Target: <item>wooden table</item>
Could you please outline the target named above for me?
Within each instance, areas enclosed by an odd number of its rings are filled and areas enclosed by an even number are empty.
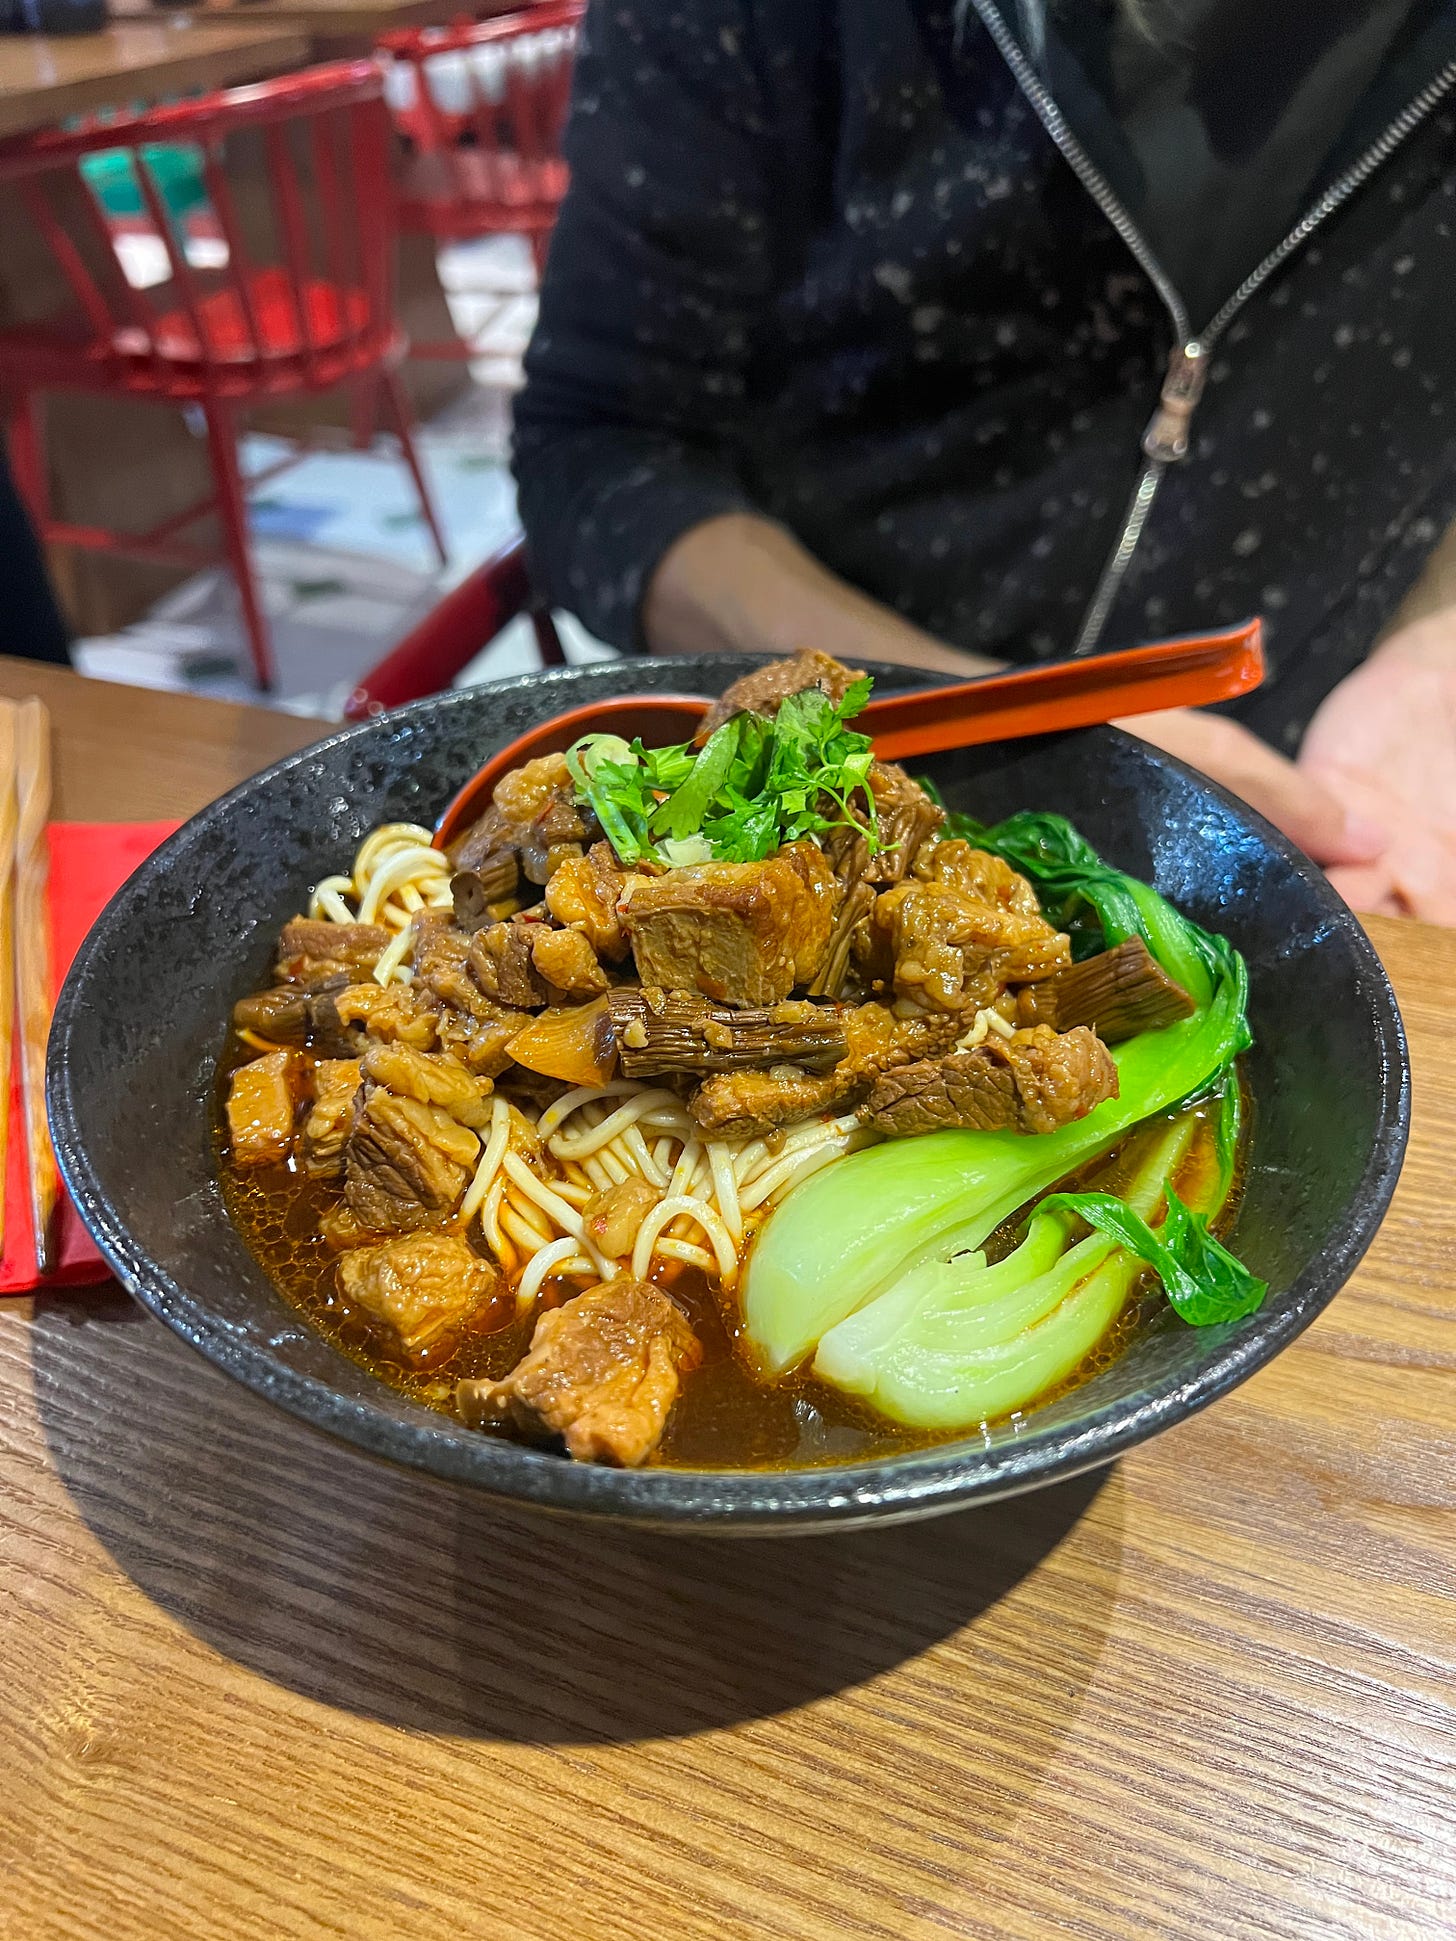
[[[243,18],[290,25],[308,33],[316,51],[330,57],[368,51],[382,33],[413,27],[451,24],[461,19],[482,19],[514,9],[521,0],[473,0],[466,6],[459,0],[203,0],[193,11],[193,19]]]
[[[66,37],[0,36],[0,136],[11,136],[50,126],[71,116],[104,107],[123,107],[133,96],[153,102],[168,95],[228,85],[301,64],[309,51],[306,34],[289,20],[254,20],[235,14],[225,19],[191,21],[180,18],[123,21],[97,33]]]
[[[660,1538],[536,1519],[376,1463],[293,1422],[227,1381],[117,1293],[0,1305],[0,1926],[5,1941],[297,1941],[379,1936],[395,1941],[788,1941],[1190,1937],[1190,1941],[1394,1941],[1456,1932],[1456,1051],[1456,934],[1377,921],[1370,926],[1402,997],[1417,1073],[1415,1137],[1394,1209],[1358,1278],[1296,1347],[1216,1407],[1098,1476],[982,1511],[875,1534],[771,1542]],[[43,688],[57,716],[63,814],[181,814],[308,733],[307,725],[190,700],[104,689],[5,667],[0,692]]]

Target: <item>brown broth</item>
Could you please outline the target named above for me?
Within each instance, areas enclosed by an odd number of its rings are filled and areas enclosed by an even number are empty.
[[[902,1427],[801,1369],[773,1383],[759,1379],[736,1346],[742,1328],[735,1308],[694,1268],[668,1263],[654,1276],[686,1310],[705,1350],[701,1366],[686,1378],[654,1462],[663,1466],[742,1469],[800,1467],[862,1461],[963,1438],[965,1430],[926,1432]],[[335,1283],[336,1258],[318,1234],[318,1218],[340,1198],[337,1183],[311,1181],[288,1165],[238,1170],[225,1158],[222,1102],[229,1072],[257,1052],[233,1039],[223,1066],[218,1115],[219,1172],[228,1211],[271,1281],[321,1335],[380,1379],[430,1407],[453,1415],[453,1384],[466,1377],[499,1379],[516,1364],[528,1347],[534,1316],[476,1330],[443,1345],[440,1358],[424,1369],[392,1357],[382,1330],[342,1298]],[[1068,1379],[1038,1398],[1036,1409],[1077,1387],[1114,1361],[1165,1303],[1151,1274],[1143,1276],[1119,1318],[1084,1363]],[[1197,1105],[1197,1131],[1173,1181],[1181,1197],[1195,1205],[1216,1164],[1216,1109]],[[1115,1191],[1151,1133],[1143,1129],[1061,1185]],[[1027,1216],[1024,1208],[991,1235],[986,1251],[993,1261],[1009,1251]],[[567,1299],[576,1287],[548,1280],[542,1294],[546,1306]],[[1241,1190],[1240,1176],[1216,1225],[1223,1232],[1231,1224]],[[1004,1420],[1018,1426],[1031,1411],[1019,1411]],[[1240,1175],[1250,1115],[1246,1109]]]

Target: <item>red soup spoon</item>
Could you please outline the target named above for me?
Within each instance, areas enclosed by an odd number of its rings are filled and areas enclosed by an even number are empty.
[[[1255,619],[1222,633],[1179,638],[1095,657],[1041,664],[942,687],[916,689],[871,700],[855,720],[855,727],[871,736],[877,758],[895,760],[1100,724],[1126,716],[1228,700],[1256,689],[1264,675],[1261,622]],[[586,732],[608,732],[655,747],[691,740],[712,702],[699,696],[627,695],[592,701],[535,726],[491,757],[451,801],[437,825],[435,847],[446,849],[484,812],[502,775],[533,758],[565,751]]]

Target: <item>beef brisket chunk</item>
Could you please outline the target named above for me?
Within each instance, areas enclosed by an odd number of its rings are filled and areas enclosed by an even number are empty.
[[[1118,1096],[1117,1068],[1095,1034],[1085,1026],[1061,1035],[1043,1025],[1006,1039],[994,1034],[976,1047],[957,1050],[942,1058],[915,1062],[884,1073],[873,1087],[864,1112],[870,1124],[887,1133],[906,1135],[950,1128],[1048,1133],[1082,1118],[1103,1101]]]
[[[773,1005],[787,997],[796,984],[809,982],[825,958],[839,892],[826,860],[814,844],[800,843],[758,863],[706,863],[672,870],[659,877],[629,877],[619,905],[643,985],[694,992],[720,1003],[747,1007]]]
[[[287,1158],[292,1143],[295,1113],[301,1088],[302,1061],[295,1050],[283,1049],[268,1053],[236,1069],[231,1077],[226,1107],[231,1157],[237,1166],[252,1166],[280,1162]]]
[[[708,711],[694,739],[701,744],[723,723],[739,713],[752,712],[772,720],[784,699],[816,687],[837,704],[859,676],[827,654],[807,650],[787,659],[769,662],[733,683]]]
[[[504,1290],[499,1270],[475,1253],[459,1235],[416,1233],[343,1254],[336,1267],[337,1284],[343,1297],[389,1331],[394,1344],[409,1361],[419,1364],[453,1344],[465,1326],[487,1317],[482,1313]]]
[[[361,1068],[358,1059],[320,1060],[313,1072],[314,1097],[299,1136],[299,1152],[304,1172],[314,1178],[337,1178],[343,1171],[345,1147],[353,1126],[356,1096],[361,1082]]]
[[[275,965],[277,981],[310,986],[341,978],[349,982],[360,981],[371,973],[381,954],[392,940],[392,933],[383,926],[359,923],[338,924],[324,920],[297,918],[288,921],[281,933]]]
[[[598,1287],[539,1317],[527,1355],[502,1382],[463,1382],[457,1385],[457,1404],[466,1420],[477,1424],[504,1419],[531,1436],[561,1438],[574,1459],[632,1468],[646,1461],[659,1443],[683,1376],[700,1363],[702,1349],[686,1318],[673,1302],[651,1283],[621,1279]]]
[[[364,1089],[346,1150],[345,1200],[362,1227],[373,1232],[395,1232],[425,1225],[454,1210],[463,1195],[479,1151],[479,1138],[437,1105],[424,1103],[371,1084]]]

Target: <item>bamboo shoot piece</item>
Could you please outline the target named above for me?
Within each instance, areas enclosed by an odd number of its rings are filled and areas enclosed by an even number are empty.
[[[15,793],[17,806],[14,865],[14,958],[22,1095],[28,1153],[29,1187],[37,1266],[42,1277],[54,1269],[54,1224],[58,1193],[58,1174],[48,1129],[45,1104],[45,1059],[51,1019],[51,944],[47,901],[48,859],[46,833],[51,801],[50,719],[44,704],[33,696],[19,705],[15,722]]]
[[[1140,937],[1130,939],[1022,989],[1017,995],[1017,1024],[1027,1028],[1043,1022],[1062,1034],[1082,1025],[1091,1025],[1106,1044],[1120,1043],[1146,1030],[1160,1030],[1191,1015],[1196,1008],[1192,997],[1157,964]]]
[[[842,1018],[835,1006],[790,1000],[764,1009],[738,1009],[714,1005],[689,993],[621,987],[607,997],[623,1075],[630,1078],[667,1073],[719,1073],[767,1069],[777,1065],[793,1065],[803,1070],[824,1071],[840,1064],[847,1051]]]

